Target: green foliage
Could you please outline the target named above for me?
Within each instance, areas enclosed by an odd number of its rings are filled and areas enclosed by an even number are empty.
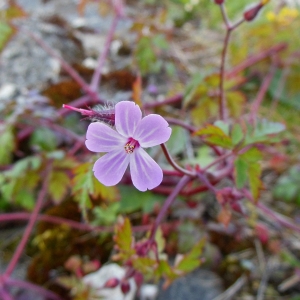
[[[192,271],[198,267],[202,264],[200,257],[202,255],[206,240],[204,238],[197,243],[196,243],[190,251],[182,257],[179,262],[175,265],[175,269],[177,273],[180,272],[186,273]]]
[[[0,151],[0,165],[10,164],[11,160],[12,160],[13,152],[15,149],[15,139],[13,131],[13,127],[9,126],[3,128],[1,125],[0,130],[0,146],[1,144]]]
[[[156,204],[160,203],[164,200],[164,196],[157,195],[149,191],[143,192],[141,192],[134,188],[129,186],[120,186],[119,189],[121,197],[120,202],[120,206],[119,208],[121,213],[128,213],[133,212],[137,210],[141,210],[145,213],[147,213],[151,212]]]
[[[289,202],[293,201],[300,205],[300,187],[299,166],[293,166],[285,173],[279,177],[274,188],[273,193],[276,198],[282,200],[289,201]]]
[[[45,127],[38,127],[33,133],[31,136],[30,140],[30,144],[35,150],[44,151],[54,151],[57,147],[57,140],[56,136],[53,131]]]
[[[161,69],[163,65],[163,61],[159,57],[160,52],[168,50],[168,45],[165,35],[159,34],[152,36],[142,36],[137,43],[135,55],[138,66],[142,74],[151,73],[158,73]]]
[[[83,163],[73,169],[74,177],[72,181],[72,191],[76,199],[79,203],[81,208],[84,212],[88,208],[92,208],[91,198],[96,198],[100,197],[108,201],[113,201],[119,196],[115,187],[107,187],[101,184],[95,177],[92,170],[92,163]]]
[[[186,148],[187,138],[186,130],[179,126],[173,126],[172,129],[172,134],[170,138],[167,142],[166,144],[168,149],[171,154],[171,155],[175,156],[180,154],[185,151]]]
[[[244,187],[247,182],[249,183],[250,189],[254,198],[257,199],[259,195],[259,190],[262,185],[260,178],[261,172],[261,167],[259,162],[262,158],[262,154],[257,148],[252,148],[244,153],[236,157],[235,162],[235,169],[234,173],[236,185],[239,189]]]
[[[2,51],[6,44],[12,37],[16,32],[16,31],[15,27],[10,22],[17,18],[23,17],[25,16],[25,12],[13,1],[11,1],[8,5],[7,3],[7,8],[1,10],[2,6],[0,9],[0,14],[1,18],[0,25],[0,52]],[[5,5],[4,2],[3,5]]]
[[[218,127],[213,125],[208,125],[203,128],[197,131],[195,134],[201,136],[208,143],[214,145],[220,146],[224,148],[229,149],[232,147],[232,143],[231,138],[224,133],[224,131]]]
[[[2,173],[0,177],[0,192],[3,200],[7,203],[13,203],[26,209],[30,210],[34,207],[36,192],[35,194],[35,190],[38,185],[40,181],[39,171],[42,165],[42,159],[38,156],[30,156],[16,162],[11,169]]]
[[[130,222],[128,218],[126,218],[122,220],[115,226],[115,233],[114,240],[119,251],[115,259],[120,260],[124,262],[130,258],[131,258],[131,256],[135,254],[135,250],[133,249],[133,245],[132,230]]]

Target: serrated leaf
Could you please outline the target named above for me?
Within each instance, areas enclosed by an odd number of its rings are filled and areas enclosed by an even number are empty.
[[[151,278],[156,277],[153,279],[157,279],[160,277],[157,271],[158,263],[156,260],[148,257],[136,257],[132,262],[134,268],[145,276],[148,280]]]
[[[118,256],[119,260],[125,261],[131,257],[135,252],[135,251],[132,247],[133,245],[132,230],[130,222],[128,218],[124,218],[122,222],[116,224],[115,229],[115,231],[114,240],[119,251]]]
[[[120,210],[120,203],[118,202],[114,202],[116,203],[111,203],[106,207],[100,207],[98,206],[93,209],[93,213],[95,214],[95,219],[93,222],[94,225],[111,225],[115,222]]]
[[[255,148],[251,148],[246,152],[236,158],[235,163],[235,170],[234,174],[235,176],[235,181],[238,188],[242,188],[248,180],[250,189],[254,199],[258,199],[257,198],[259,194],[259,190],[262,185],[260,178],[261,172],[261,167],[259,161],[262,157],[261,152]]]
[[[205,240],[203,237],[198,243],[194,245],[190,252],[184,255],[183,257],[175,267],[175,270],[180,273],[185,273],[193,271],[195,269],[200,266],[202,262],[200,258],[201,254],[202,255],[205,244]]]
[[[65,172],[61,171],[53,171],[50,176],[49,183],[48,191],[51,197],[56,204],[59,204],[63,199],[66,195],[69,187],[71,185],[71,181],[69,177]]]
[[[230,137],[224,133],[224,131],[217,126],[213,125],[207,125],[207,126],[195,132],[195,136],[196,135],[202,136],[205,141],[211,144],[223,147],[224,148],[232,148],[232,142]]]
[[[262,119],[257,122],[255,128],[249,133],[248,134],[246,138],[246,142],[247,144],[261,142],[269,143],[273,141],[270,139],[270,135],[272,135],[277,134],[285,130],[285,125],[281,123],[277,122],[273,122],[266,119]]]

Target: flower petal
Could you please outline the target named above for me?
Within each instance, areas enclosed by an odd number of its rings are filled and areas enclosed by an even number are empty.
[[[138,123],[141,121],[142,115],[141,111],[138,105],[137,106],[134,102],[128,101],[120,101],[122,102],[117,103],[115,107],[115,125],[118,132],[125,137],[132,137]]]
[[[120,182],[125,172],[130,160],[129,155],[125,152],[123,148],[108,153],[103,156],[96,161],[93,168],[94,174],[97,179],[103,184],[107,186],[111,186],[115,185]]]
[[[130,168],[132,181],[134,185],[137,189],[141,191],[145,191],[148,189],[152,189],[156,187],[161,183],[163,178],[163,174],[162,170],[158,164],[148,155],[146,151],[141,148],[137,148],[130,156]]]
[[[117,132],[108,126],[104,124],[99,122],[95,122],[90,124],[87,130],[86,139],[87,139],[85,143],[87,148],[91,151],[96,152],[109,152],[116,149],[121,147],[123,148],[126,143],[126,139]]]
[[[163,143],[167,141],[170,137],[172,130],[169,126],[168,122],[164,118],[159,115],[155,114],[150,114],[142,119],[141,122],[139,122],[135,132],[134,133],[133,138],[138,141],[141,147],[150,147],[158,145]]]

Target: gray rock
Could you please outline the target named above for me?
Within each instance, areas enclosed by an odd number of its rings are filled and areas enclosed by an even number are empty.
[[[215,297],[219,295],[223,291],[221,279],[214,273],[207,270],[199,269],[185,276],[180,278],[173,283],[168,289],[160,291],[157,300],[211,300]]]

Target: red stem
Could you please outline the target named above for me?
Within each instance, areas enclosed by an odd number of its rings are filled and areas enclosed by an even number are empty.
[[[184,169],[177,164],[173,159],[167,149],[165,145],[166,144],[161,144],[161,147],[167,159],[171,166],[173,166],[174,169],[181,173],[191,177],[195,177],[196,173],[188,170]]]
[[[155,107],[167,105],[172,104],[179,102],[181,102],[183,98],[183,96],[182,94],[178,94],[176,95],[171,97],[163,100],[162,101],[158,101],[151,103],[145,103],[143,106],[144,109],[155,108]]]
[[[155,221],[152,229],[151,232],[149,240],[149,243],[153,242],[155,237],[155,234],[162,220],[166,214],[168,209],[176,198],[180,192],[187,184],[191,179],[190,176],[186,175],[184,175],[180,180],[172,192],[167,198],[162,207]]]
[[[47,215],[38,215],[37,218],[40,222],[41,221],[57,224],[64,224],[69,226],[72,228],[85,231],[104,232],[113,232],[115,227],[111,226],[92,226],[88,224],[81,223],[71,220],[55,216]],[[0,214],[0,222],[5,222],[21,220],[26,220],[30,219],[31,215],[30,213],[25,213],[21,212],[19,213],[12,213]],[[137,232],[149,230],[149,226],[134,226],[133,231]]]
[[[104,47],[104,49],[98,59],[98,64],[96,69],[93,75],[90,87],[93,91],[97,91],[97,89],[101,82],[101,72],[108,54],[113,37],[115,31],[117,26],[117,24],[120,18],[120,16],[117,12],[112,22],[112,24],[108,33]]]
[[[51,291],[47,290],[40,286],[38,286],[32,283],[16,279],[9,278],[7,281],[7,284],[11,286],[20,287],[26,289],[30,289],[36,292],[40,295],[42,295],[46,297],[48,299],[58,300],[62,300],[62,298],[56,294]]]
[[[37,219],[38,214],[42,207],[44,198],[45,198],[47,192],[48,186],[48,176],[52,167],[50,163],[45,172],[45,177],[44,175],[45,180],[43,182],[41,190],[39,193],[37,201],[34,209],[32,213],[31,214],[28,224],[25,230],[21,240],[16,249],[11,260],[10,261],[6,270],[3,275],[3,279],[9,278],[17,264],[24,249],[27,243],[34,226],[35,223]]]
[[[21,30],[31,37],[37,43],[50,55],[58,60],[62,68],[70,75],[91,98],[95,100],[99,101],[99,99],[97,95],[83,79],[73,67],[69,64],[59,55],[40,38],[31,32],[26,30],[23,27]]]
[[[238,73],[259,62],[273,55],[286,49],[288,45],[284,43],[280,43],[258,54],[251,56],[241,63],[229,71],[225,74],[226,79],[230,79],[234,77]]]
[[[251,108],[250,122],[253,124],[255,123],[256,115],[257,117],[258,110],[264,98],[269,87],[274,76],[276,71],[276,67],[274,63],[273,63],[268,74],[267,75],[264,79],[262,85],[261,85],[255,100],[254,101]]]

